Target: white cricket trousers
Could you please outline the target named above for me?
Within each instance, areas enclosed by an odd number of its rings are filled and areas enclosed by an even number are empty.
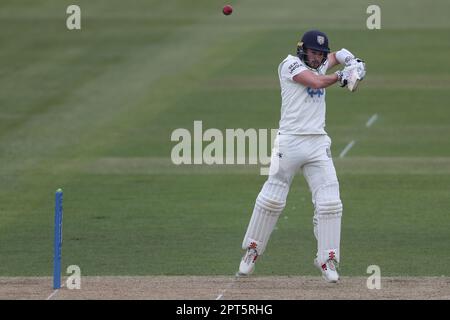
[[[310,189],[315,210],[313,219],[314,233],[318,242],[318,257],[325,261],[330,253],[334,259],[339,260],[340,225],[342,212],[342,204],[340,200],[339,185],[331,154],[331,139],[326,135],[279,135],[275,139],[272,152],[269,176],[256,200],[255,207],[242,244],[243,249],[250,247],[257,247],[259,254],[264,253],[267,243],[280,215],[286,204],[286,200],[293,178],[298,172],[302,172]]]

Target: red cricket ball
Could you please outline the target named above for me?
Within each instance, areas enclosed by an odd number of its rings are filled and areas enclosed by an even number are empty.
[[[223,8],[223,14],[226,15],[230,15],[232,13],[233,9],[231,5],[225,5]]]

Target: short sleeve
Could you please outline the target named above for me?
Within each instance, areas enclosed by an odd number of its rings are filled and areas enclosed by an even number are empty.
[[[292,80],[294,76],[305,70],[309,69],[303,65],[298,59],[289,59],[284,62],[282,67],[281,70],[281,74],[282,78]]]

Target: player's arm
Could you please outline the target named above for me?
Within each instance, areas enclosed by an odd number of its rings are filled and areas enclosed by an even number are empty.
[[[304,70],[298,74],[293,77],[294,81],[308,87],[315,89],[319,89],[328,87],[339,81],[339,76],[335,73],[328,75],[318,75],[308,70]]]
[[[344,48],[338,51],[330,53],[327,58],[328,60],[328,69],[329,69],[339,64],[346,66],[342,71],[338,71],[332,74],[328,75],[318,75],[308,70],[303,71],[293,77],[294,81],[308,87],[315,89],[325,88],[330,86],[339,81],[342,87],[346,85],[349,74],[346,70],[347,70],[356,64],[360,64],[362,68],[362,71],[365,75],[365,66],[363,62],[346,49]],[[361,75],[361,79],[365,76]]]
[[[332,53],[328,56],[331,56],[331,60],[328,67],[329,68],[337,64],[340,64],[346,67],[357,64],[360,64],[364,62],[360,59],[355,57],[351,52],[344,48],[340,50]],[[331,61],[333,64],[330,64]]]
[[[336,57],[336,52],[331,52],[333,53],[328,54],[327,58],[328,62],[328,69],[330,69],[339,64],[340,64]]]
[[[330,69],[339,64],[346,66],[359,62],[361,60],[355,57],[351,52],[344,48],[341,49],[341,50],[330,53],[327,58],[328,62],[328,69]]]

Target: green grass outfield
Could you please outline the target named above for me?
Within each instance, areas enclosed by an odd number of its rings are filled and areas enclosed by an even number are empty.
[[[63,266],[78,264],[83,275],[231,275],[236,271],[241,255],[240,246],[256,197],[266,177],[259,175],[259,168],[248,166],[173,166],[170,161],[172,131],[178,128],[193,130],[193,120],[202,120],[204,128],[276,128],[279,118],[280,98],[276,67],[287,54],[294,52],[299,36],[309,28],[320,28],[329,35],[332,49],[346,48],[367,61],[367,77],[356,94],[334,87],[327,91],[327,130],[331,137],[344,205],[341,273],[345,276],[365,276],[368,265],[379,265],[383,276],[450,276],[450,107],[449,1],[322,1],[318,2],[258,0],[230,1],[236,11],[230,16],[221,15],[222,1],[122,1],[116,0],[76,1],[82,12],[82,31],[66,30],[66,9],[72,0],[1,0],[0,9],[0,276],[43,276],[52,274],[53,206],[55,189],[64,188]],[[312,264],[316,245],[312,230],[312,208],[310,195],[302,176],[295,178],[284,214],[255,272],[259,275],[318,275]],[[366,29],[367,5],[380,4],[382,12],[382,30]],[[337,156],[352,139],[357,142],[343,160]],[[380,117],[369,129],[364,125],[374,113]]]

